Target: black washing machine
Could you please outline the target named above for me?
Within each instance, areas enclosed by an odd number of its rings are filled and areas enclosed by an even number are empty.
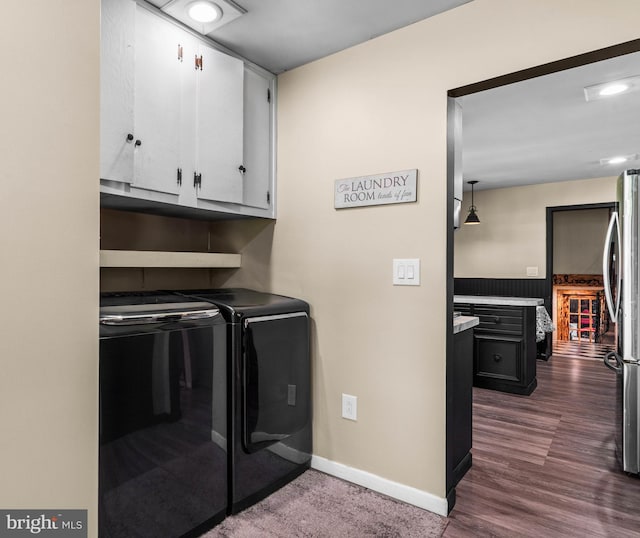
[[[99,534],[102,538],[198,536],[223,519],[228,512],[227,409],[227,324],[215,305],[172,294],[137,293],[133,294],[102,294],[100,311],[100,361],[99,372],[100,402],[99,481]]]
[[[215,304],[227,322],[229,385],[229,508],[231,513],[236,513],[264,498],[298,476],[310,467],[312,449],[309,305],[303,300],[245,289],[219,289],[215,290],[189,290],[181,293]]]

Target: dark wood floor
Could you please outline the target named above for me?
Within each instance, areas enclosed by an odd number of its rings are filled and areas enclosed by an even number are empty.
[[[567,358],[555,355],[548,362],[538,361],[538,387],[531,396],[526,397],[474,388],[473,466],[457,487],[457,503],[450,515],[445,537],[589,537],[640,537],[640,479],[628,476],[617,470],[614,451],[615,375],[599,361]]]

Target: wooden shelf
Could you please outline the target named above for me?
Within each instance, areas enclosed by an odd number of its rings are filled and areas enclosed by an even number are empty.
[[[239,268],[241,264],[241,254],[184,252],[150,251],[100,250],[100,251],[100,267],[113,268],[113,267],[126,268],[138,267],[163,268]]]

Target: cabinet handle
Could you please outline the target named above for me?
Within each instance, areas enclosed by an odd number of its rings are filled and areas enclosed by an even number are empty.
[[[500,362],[502,359],[502,355],[498,354],[494,354],[493,357],[494,361],[496,362]]]
[[[203,66],[203,59],[202,54],[199,58],[196,54],[195,59],[195,69],[197,70],[201,70],[202,72]]]
[[[177,170],[177,183],[180,187],[182,184],[182,170],[183,169],[179,168]]]
[[[201,174],[195,173],[194,171],[194,188],[202,187],[201,186],[201,182],[202,178]]]
[[[137,147],[139,147],[142,143],[140,139],[136,139],[135,144],[133,144]]]
[[[246,171],[246,168],[242,165],[240,165],[238,169],[243,175]]]
[[[131,142],[134,138],[134,135],[130,133],[128,134],[127,135],[126,140],[127,142]]]
[[[177,58],[181,63],[183,60],[183,45],[182,47],[179,43],[178,45],[178,53]]]

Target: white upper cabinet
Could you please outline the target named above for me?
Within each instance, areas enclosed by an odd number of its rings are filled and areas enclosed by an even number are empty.
[[[200,47],[198,56],[201,60],[201,67],[197,70],[196,145],[195,161],[198,178],[198,198],[238,203],[243,203],[243,176],[241,170],[243,163],[243,90],[244,66],[242,61],[222,53],[202,43]]]
[[[101,187],[103,206],[141,208],[187,215],[205,211],[218,213],[273,218],[273,105],[270,101],[275,77],[259,69],[246,66],[244,61],[215,49],[205,40],[182,28],[150,6],[139,5],[133,0],[102,0],[101,41]]]
[[[133,185],[140,188],[178,194],[183,189],[191,189],[199,199],[237,203],[243,202],[242,164],[243,92],[243,62],[220,52],[199,41],[188,33],[139,6],[136,15],[135,108],[135,136],[141,143],[135,150],[135,172]],[[183,199],[193,202],[194,198],[187,193]]]
[[[271,100],[273,92],[272,81],[245,66],[244,83],[244,109],[243,164],[245,168],[244,177],[244,196],[243,203],[248,206],[268,209],[272,204],[270,188],[272,171],[271,158],[273,151],[271,144],[272,137]]]
[[[133,182],[134,168],[134,61],[135,15],[136,4],[128,0],[111,0],[102,2],[101,11],[102,36],[101,43],[101,119],[100,124],[101,146],[100,173],[102,179],[127,183]]]
[[[178,194],[180,187],[177,178],[177,172],[180,166],[181,91],[181,78],[184,66],[179,57],[179,48],[183,45],[184,37],[178,28],[141,7],[136,8],[135,71],[135,110],[134,114],[135,136],[134,146],[135,156],[135,171],[133,185],[140,188]]]

